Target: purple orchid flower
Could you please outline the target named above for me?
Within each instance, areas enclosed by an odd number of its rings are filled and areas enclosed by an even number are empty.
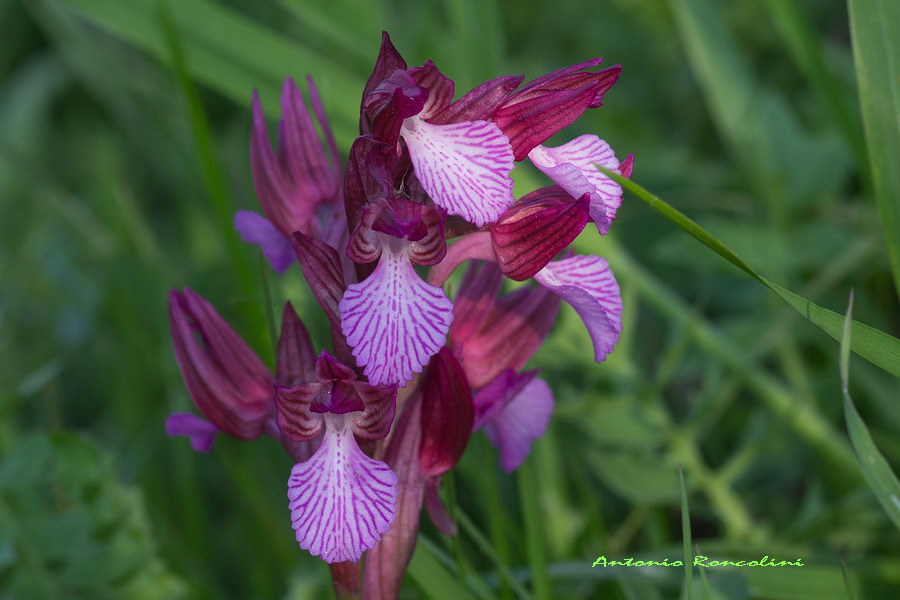
[[[297,442],[308,441],[325,432],[321,444],[309,460],[294,465],[288,483],[292,525],[301,548],[331,563],[359,560],[363,552],[372,547],[389,528],[394,519],[397,477],[385,463],[369,457],[359,447],[354,437],[372,440],[384,438],[390,429],[395,409],[396,388],[379,388],[356,380],[356,373],[323,350],[315,365],[315,381],[288,387],[277,387],[278,426],[284,435]]]
[[[423,505],[439,530],[451,536],[457,529],[438,496],[442,477],[459,462],[474,431],[483,430],[498,451],[502,469],[516,470],[547,428],[555,404],[550,386],[526,366],[551,330],[562,300],[568,302],[585,323],[599,363],[611,352],[622,330],[620,289],[605,259],[572,254],[566,249],[591,221],[606,235],[621,203],[622,189],[597,169],[597,164],[630,178],[634,156],[619,161],[607,142],[586,134],[554,148],[542,145],[589,109],[598,107],[622,70],[617,66],[595,71],[599,58],[560,69],[524,84],[521,76],[495,77],[454,100],[454,84],[431,61],[410,68],[386,35],[360,104],[360,135],[351,146],[344,169],[313,83],[308,79],[312,108],[324,136],[323,145],[299,90],[289,78],[284,85],[277,153],[270,145],[260,102],[254,94],[251,160],[255,185],[265,216],[240,212],[234,223],[244,239],[260,245],[273,267],[283,272],[295,258],[331,329],[331,349],[316,355],[306,329],[290,305],[285,305],[274,375],[204,299],[189,290],[171,293],[169,305],[173,344],[189,394],[205,419],[183,412],[169,417],[167,433],[188,436],[194,449],[208,453],[218,432],[249,441],[264,434],[279,440],[295,462],[287,483],[291,521],[299,546],[329,563],[339,597],[396,598],[415,545]],[[547,186],[514,198],[510,170],[526,157],[551,179]],[[471,263],[455,296],[443,288],[457,266]],[[505,279],[530,283],[503,294]]]
[[[273,268],[281,274],[295,260],[290,237],[295,230],[318,238],[334,236],[333,229],[324,225],[323,220],[332,221],[340,198],[340,156],[312,78],[306,78],[315,114],[322,130],[329,150],[328,155],[323,148],[300,91],[290,76],[285,81],[282,92],[282,118],[279,124],[277,156],[271,147],[261,104],[257,92],[253,94],[253,129],[250,148],[251,163],[255,186],[265,217],[251,211],[240,211],[236,214],[234,224],[244,240],[259,245]]]

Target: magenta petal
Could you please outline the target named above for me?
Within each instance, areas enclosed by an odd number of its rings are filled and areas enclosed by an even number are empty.
[[[593,341],[596,362],[601,362],[612,350],[622,328],[621,319],[622,304],[618,285],[605,259],[595,256],[575,256],[551,263],[535,275],[535,279],[572,305],[584,322]]]
[[[293,236],[293,249],[298,259],[303,273],[313,293],[332,325],[337,328],[340,322],[338,304],[345,290],[345,285],[343,271],[339,255],[334,249],[323,242],[310,237],[300,232],[295,232]]]
[[[544,435],[554,406],[554,402],[550,388],[542,379],[534,378],[527,384],[520,391],[493,420],[487,423],[484,428],[493,445],[499,449],[501,466],[508,472],[515,470],[523,461],[530,451],[534,441]]]
[[[392,386],[386,387],[377,387],[361,382],[354,382],[353,386],[365,405],[365,410],[352,416],[354,434],[363,439],[381,439],[387,436],[393,423],[396,406],[396,387]]]
[[[359,560],[363,552],[373,547],[389,529],[395,517],[398,478],[386,464],[368,457],[358,448],[346,416],[325,414],[326,434],[320,447],[310,460],[294,465],[288,483],[288,494],[292,525],[300,547],[330,563]]]
[[[559,186],[550,186],[530,193],[519,201],[496,222],[490,225],[491,238],[500,268],[507,277],[517,281],[523,281],[530,278],[572,242],[581,232],[589,220],[589,202],[588,193],[575,200]]]
[[[510,401],[521,392],[523,388],[531,382],[537,374],[537,370],[529,371],[518,375],[512,368],[504,370],[486,385],[480,389],[474,398],[475,414],[475,420],[473,424],[473,431],[480,429],[502,412]]]
[[[452,122],[471,121],[487,119],[496,108],[500,106],[522,81],[525,77],[520,76],[505,76],[493,79],[481,84],[433,116],[428,118],[429,122],[435,124],[444,124]]]
[[[319,405],[328,400],[328,391],[319,383],[303,383],[291,387],[275,386],[275,401],[278,427],[282,434],[293,441],[305,441],[314,438],[323,430],[323,417],[319,414],[312,411],[314,401]]]
[[[188,436],[192,447],[195,451],[207,453],[211,450],[216,436],[220,430],[214,425],[205,420],[190,413],[173,413],[167,418],[165,428],[168,436]]]
[[[290,239],[282,234],[269,220],[255,212],[247,211],[237,211],[234,220],[234,227],[240,234],[243,241],[261,246],[266,258],[272,267],[279,273],[283,273],[295,258]]]
[[[357,361],[372,385],[403,385],[413,377],[444,344],[452,319],[453,304],[442,289],[425,283],[414,270],[406,250],[406,244],[402,243],[400,248],[384,248],[378,266],[364,282],[349,285],[339,305],[342,329]]]
[[[462,367],[449,348],[444,347],[433,357],[423,378],[421,386],[423,396],[421,418],[422,441],[420,448],[420,461],[422,472],[431,477],[439,476],[447,472],[460,460],[472,431],[475,415],[473,396]]]
[[[404,121],[401,134],[407,145],[415,173],[423,187],[436,204],[452,214],[460,215],[479,226],[495,221],[514,201],[512,190],[513,182],[509,175],[513,167],[513,154],[508,139],[496,124],[485,121],[462,122],[444,125],[434,125],[412,116]]]
[[[561,146],[553,148],[542,146],[535,147],[528,155],[532,162],[576,199],[589,192],[591,198],[590,211],[591,218],[596,223],[601,236],[606,234],[622,201],[622,190],[620,186],[597,169],[596,163],[610,170],[619,170],[620,164],[609,145],[595,135],[583,135]]]
[[[581,88],[574,89],[551,90],[520,100],[518,92],[513,101],[506,103],[494,112],[493,120],[509,138],[517,162],[522,160],[537,146],[578,119],[596,97],[597,85],[586,85]]]
[[[280,385],[288,386],[312,381],[316,357],[309,334],[290,302],[286,302],[282,314],[281,330],[278,341],[276,360],[276,382]]]

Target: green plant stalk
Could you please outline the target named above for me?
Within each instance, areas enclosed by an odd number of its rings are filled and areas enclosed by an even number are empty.
[[[510,570],[506,562],[502,560],[489,540],[481,532],[465,512],[460,509],[457,512],[457,520],[463,529],[485,556],[492,560],[502,579],[507,582],[509,586],[520,600],[531,600],[532,596],[516,578]]]
[[[723,479],[712,473],[704,461],[695,442],[681,432],[675,432],[671,438],[670,449],[674,458],[685,470],[691,474],[696,486],[700,488],[710,501],[716,514],[722,522],[729,538],[757,541],[761,538],[759,530],[754,527],[751,517],[740,499]]]
[[[874,255],[880,247],[880,238],[875,234],[859,240],[825,269],[817,274],[815,278],[801,290],[804,297],[813,299],[817,298]],[[737,396],[737,391],[743,379],[743,375],[734,375],[721,384],[720,390],[714,393],[725,400],[718,402],[714,409],[695,416],[688,425],[695,438],[700,436],[713,425],[718,418]],[[751,361],[758,361],[779,344],[789,333],[792,325],[800,316],[797,312],[782,305],[776,323],[762,336],[748,356]],[[721,474],[727,481],[738,477],[740,465],[733,459],[729,462],[728,475]],[[748,466],[749,453],[745,452],[740,462]]]
[[[169,10],[168,0],[157,0],[160,23],[165,35],[171,57],[173,70],[187,105],[191,127],[193,132],[203,177],[229,257],[239,288],[245,295],[255,293],[254,279],[245,254],[233,232],[232,221],[235,209],[228,192],[225,178],[215,154],[210,126],[198,93],[189,76],[186,60],[177,31]]]
[[[496,552],[497,561],[505,565],[509,563],[510,557],[509,544],[506,535],[507,529],[506,508],[503,504],[500,494],[497,468],[489,468],[484,470],[484,477],[488,500],[489,522],[489,530],[492,546]],[[504,600],[512,600],[512,590],[507,579],[503,576],[501,580],[500,597]]]
[[[533,463],[526,461],[517,471],[519,494],[524,519],[527,550],[532,581],[532,589],[535,597],[539,600],[550,600],[552,597],[545,553],[546,546],[543,528],[543,520],[540,515],[538,495],[540,489],[533,474]]]
[[[637,263],[622,249],[615,245],[608,245],[605,251],[611,263],[618,266],[616,273],[626,284],[636,287],[647,302],[673,322],[687,322],[690,334],[700,347],[712,356],[716,357],[746,380],[747,384],[772,412],[780,417],[791,416],[786,423],[798,436],[820,452],[850,477],[858,477],[859,473],[853,453],[841,434],[812,406],[797,407],[790,392],[777,380],[762,370],[737,347],[687,306],[682,299],[668,289]]]

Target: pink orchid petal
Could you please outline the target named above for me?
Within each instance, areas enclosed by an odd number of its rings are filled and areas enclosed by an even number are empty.
[[[294,465],[288,483],[288,494],[292,525],[300,547],[330,563],[359,560],[363,552],[373,547],[389,529],[395,517],[398,478],[386,464],[366,456],[359,448],[354,438],[348,416],[325,414],[326,433],[321,445],[310,460]]]
[[[579,198],[586,193],[590,194],[590,214],[602,236],[606,234],[622,201],[622,191],[621,187],[597,169],[594,164],[599,164],[610,170],[619,170],[620,164],[609,145],[595,135],[583,135],[561,146],[553,148],[542,146],[535,147],[528,155],[535,165],[575,198]]]
[[[234,226],[241,236],[242,240],[249,243],[258,245],[262,248],[264,255],[274,270],[282,274],[295,259],[294,253],[290,238],[283,235],[268,219],[252,211],[237,211],[234,220]]]
[[[521,390],[492,421],[488,422],[484,428],[493,445],[499,449],[501,466],[508,472],[515,470],[524,460],[529,453],[533,442],[544,435],[554,406],[552,393],[547,383],[538,378],[534,378],[526,385]]]
[[[535,275],[535,279],[572,305],[584,322],[593,341],[596,362],[601,362],[612,350],[617,341],[622,327],[621,318],[622,305],[618,285],[605,259],[595,256],[576,256],[550,263]]]
[[[192,448],[198,452],[209,453],[214,443],[215,437],[220,431],[215,425],[191,413],[173,413],[167,418],[165,428],[168,436],[185,436],[189,437]]]
[[[452,319],[453,304],[442,289],[425,283],[414,270],[407,252],[407,243],[384,245],[380,261],[370,276],[361,283],[349,285],[339,305],[342,329],[359,366],[365,367],[363,371],[372,385],[403,385],[413,377],[444,344]]]
[[[513,202],[512,188],[513,184],[509,174],[513,167],[513,155],[509,140],[495,123],[484,121],[472,121],[441,125],[429,124],[416,116],[404,120],[401,134],[407,145],[415,173],[423,187],[436,204],[453,214],[460,215],[479,226],[495,221]]]

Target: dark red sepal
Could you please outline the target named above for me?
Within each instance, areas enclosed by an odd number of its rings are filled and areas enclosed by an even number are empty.
[[[491,235],[500,268],[507,277],[517,281],[523,281],[533,276],[578,236],[589,220],[589,193],[576,200],[558,186],[550,186],[532,192],[521,199],[496,222],[490,226]]]
[[[423,474],[434,477],[444,474],[459,461],[466,446],[474,423],[474,405],[472,393],[462,367],[449,349],[444,346],[431,360],[422,382],[423,402],[421,415],[422,437],[419,456]]]

